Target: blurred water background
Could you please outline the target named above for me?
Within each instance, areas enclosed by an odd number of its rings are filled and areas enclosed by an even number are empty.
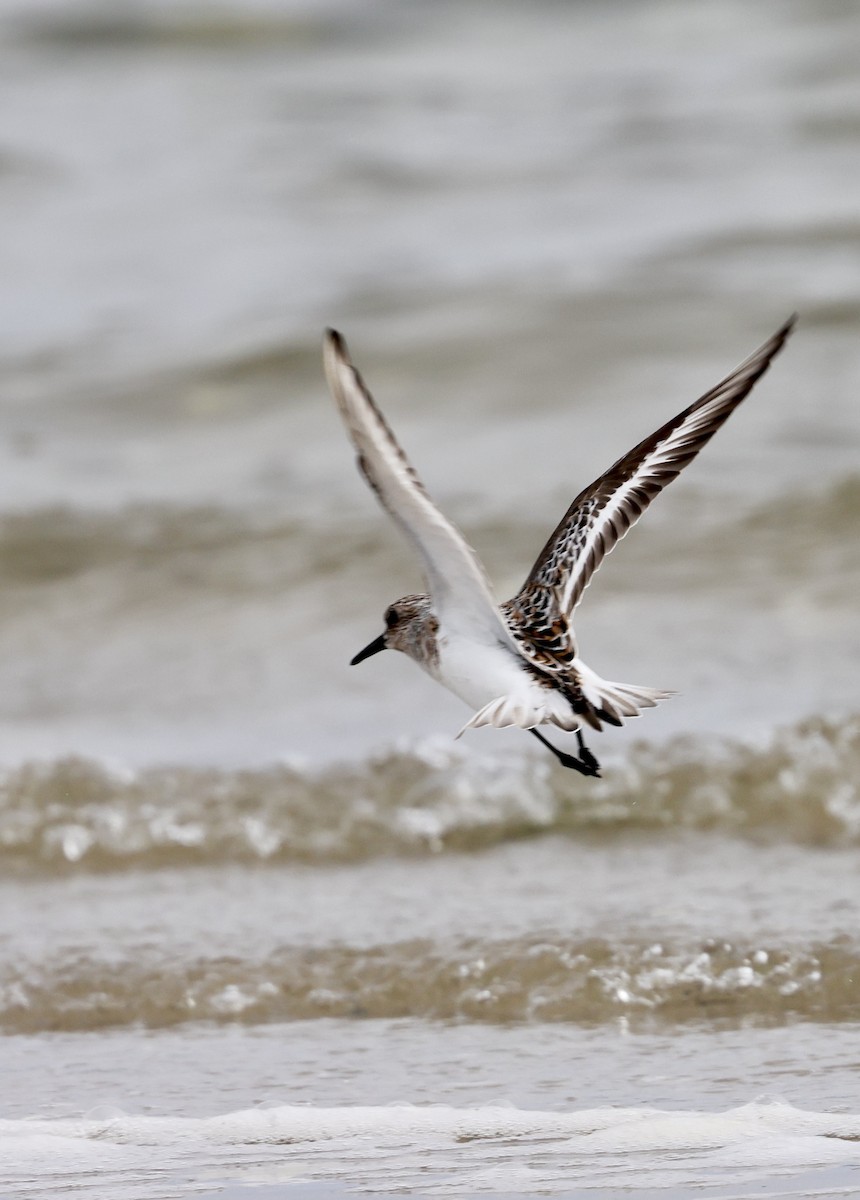
[[[860,579],[860,10],[846,0],[590,2],[445,0],[0,0],[0,1005],[4,1080],[0,1194],[154,1198],[232,1185],[243,1194],[577,1194],[860,1195],[857,1112]],[[397,654],[348,668],[392,599],[421,585],[414,561],[360,480],[320,371],[321,328],[339,327],[431,491],[477,547],[503,599],[514,592],[571,497],[629,447],[716,382],[796,309],[802,320],[769,376],[603,568],[577,615],[582,655],[601,674],[682,693],[632,727],[593,739],[606,778],[572,778],[519,732],[479,731],[452,743],[468,713]]]

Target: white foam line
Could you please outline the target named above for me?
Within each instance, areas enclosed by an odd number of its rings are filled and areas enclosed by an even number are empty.
[[[801,1111],[785,1103],[756,1102],[723,1113],[675,1112],[643,1108],[602,1108],[571,1113],[533,1111],[504,1107],[458,1108],[447,1106],[407,1106],[318,1108],[297,1106],[245,1110],[210,1118],[116,1116],[108,1119],[0,1121],[2,1139],[39,1138],[98,1140],[101,1144],[151,1146],[197,1143],[212,1145],[297,1144],[347,1138],[396,1138],[461,1140],[507,1138],[577,1138],[577,1150],[654,1146],[681,1146],[716,1147],[770,1135],[800,1135],[857,1141],[860,1155],[860,1116]]]

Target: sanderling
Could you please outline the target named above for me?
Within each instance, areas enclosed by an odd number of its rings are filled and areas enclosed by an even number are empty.
[[[384,508],[418,552],[429,593],[403,596],[385,612],[385,631],[351,660],[353,665],[389,647],[406,653],[426,672],[477,711],[458,733],[477,726],[518,727],[531,731],[563,764],[585,775],[599,775],[599,764],[583,742],[582,726],[619,725],[674,693],[603,680],[579,658],[572,623],[572,613],[602,560],[635,523],[654,498],[693,459],[763,375],[795,325],[794,315],[765,343],[713,389],[636,446],[577,496],[542,550],[517,596],[499,605],[476,553],[431,499],[350,359],[343,336],[329,329],[324,339],[324,364],[328,382],[358,455],[358,466]],[[548,741],[536,728],[546,723],[577,734],[578,756],[564,753]]]

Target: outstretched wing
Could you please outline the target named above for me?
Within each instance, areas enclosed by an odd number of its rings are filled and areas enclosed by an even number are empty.
[[[632,527],[658,493],[690,463],[766,371],[793,328],[797,316],[792,316],[775,334],[718,385],[630,451],[598,479],[578,495],[541,552],[518,596],[510,603],[518,607],[538,606],[552,610],[545,613],[551,622],[553,615],[569,618],[604,557]]]
[[[324,340],[324,365],[328,382],[358,455],[358,466],[380,502],[419,554],[436,615],[448,633],[457,633],[486,644],[513,644],[501,617],[488,580],[478,558],[457,528],[444,516],[427,493],[349,357],[347,346],[340,333],[327,329]]]

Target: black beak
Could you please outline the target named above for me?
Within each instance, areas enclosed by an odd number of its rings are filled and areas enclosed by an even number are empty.
[[[350,665],[356,665],[368,658],[386,649],[385,634],[382,634],[351,659]]]

